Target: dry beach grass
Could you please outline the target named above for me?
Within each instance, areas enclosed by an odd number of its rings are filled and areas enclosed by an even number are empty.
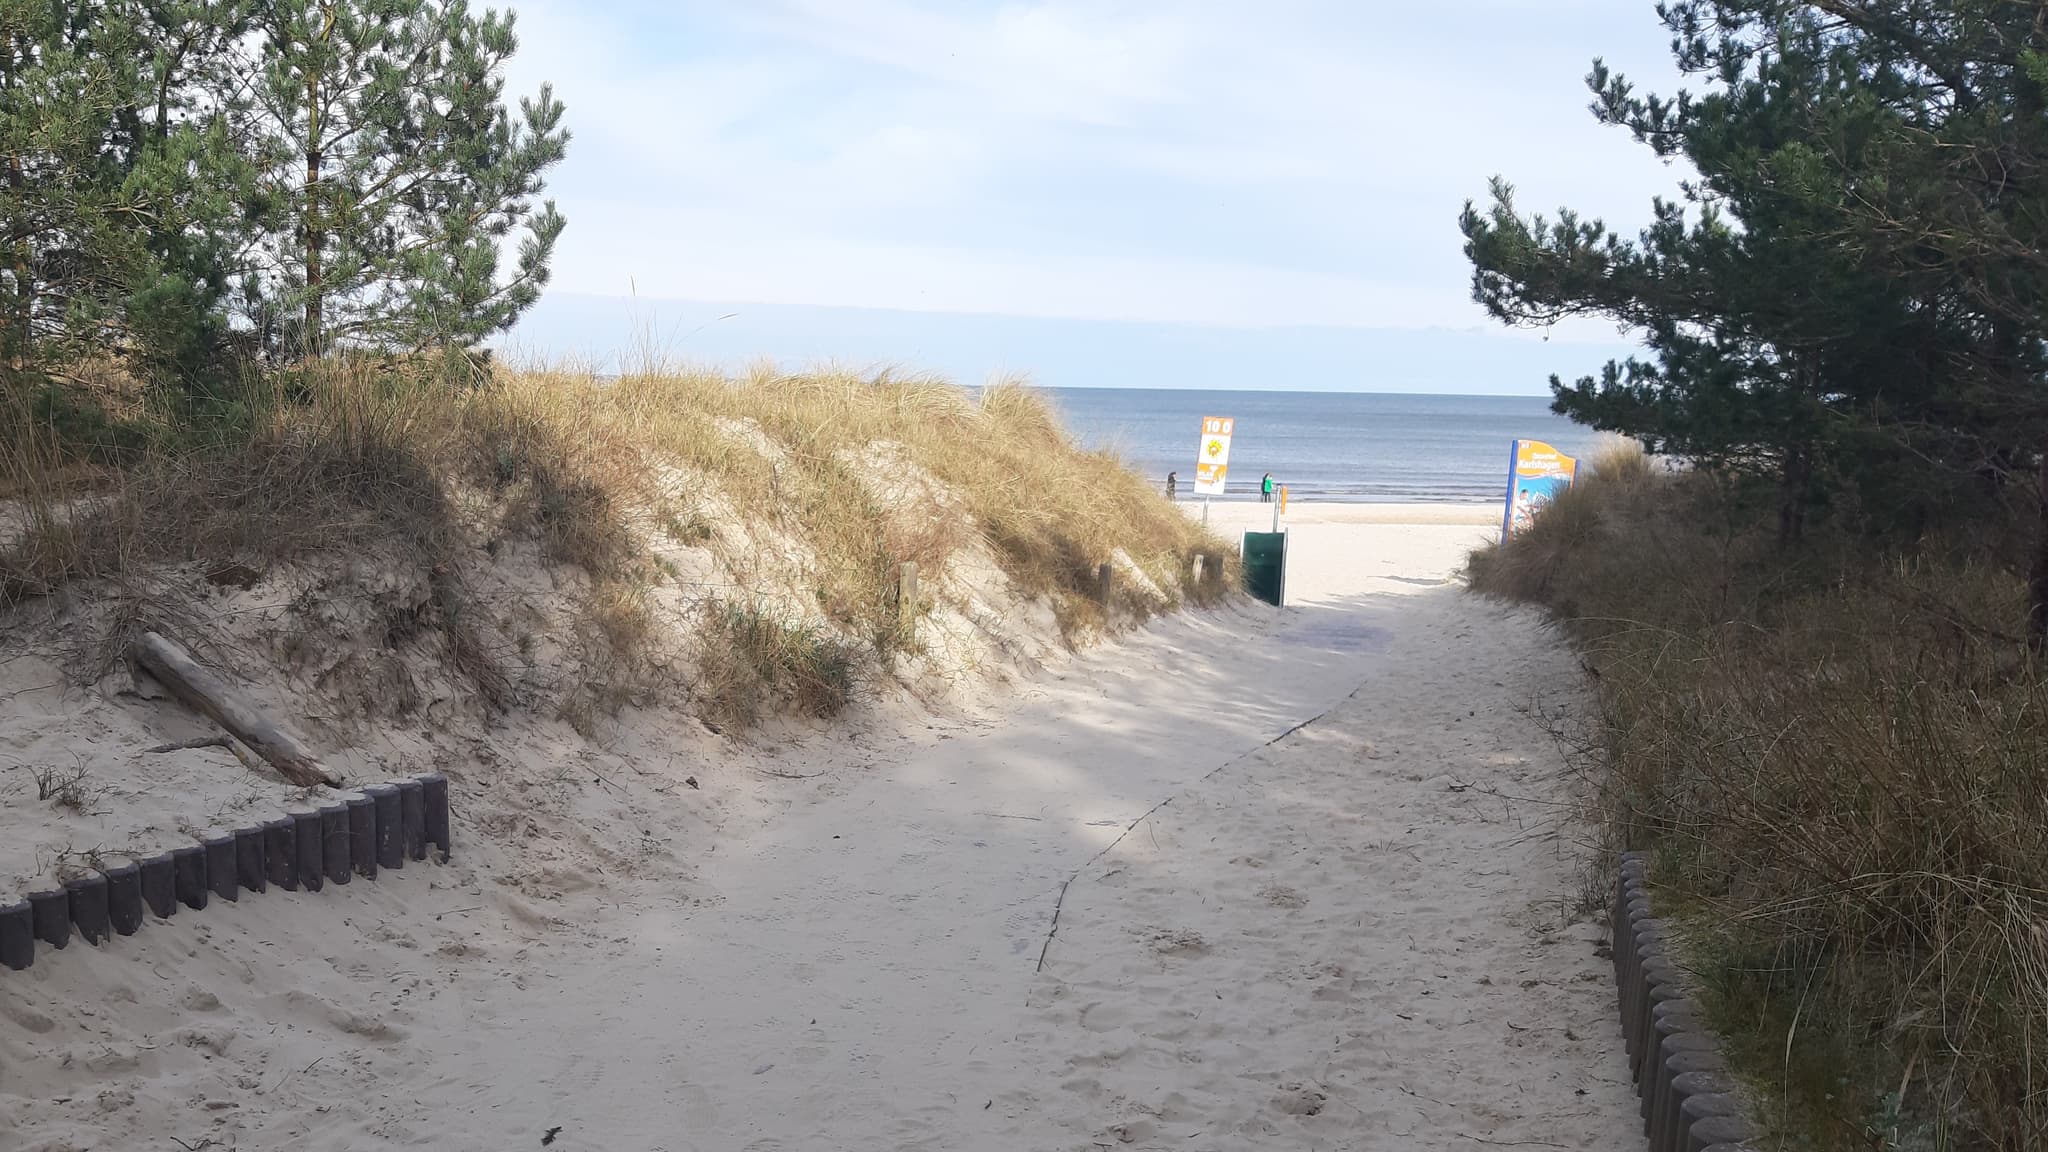
[[[1612,846],[1651,849],[1653,879],[1683,914],[1701,982],[1782,1133],[1822,1148],[2029,1148],[2048,1137],[2048,769],[2048,688],[2037,660],[2000,623],[2019,618],[2025,588],[1983,540],[1883,544],[1829,530],[1788,553],[1734,484],[1708,473],[1664,474],[1622,451],[1600,462],[1591,480],[1557,501],[1524,536],[1473,555],[1473,586],[1489,594],[1549,604],[1566,622],[1602,690],[1598,719],[1565,731],[1597,784]]]
[[[465,587],[477,553],[533,544],[546,564],[578,572],[580,712],[609,710],[650,690],[653,589],[676,588],[698,622],[693,692],[708,713],[741,725],[782,704],[825,715],[841,707],[864,671],[917,643],[896,600],[898,567],[913,561],[931,580],[969,549],[985,550],[1019,596],[1049,605],[1070,643],[1085,640],[1115,617],[1127,622],[1219,592],[1187,581],[1191,554],[1220,548],[1111,457],[1074,446],[1041,399],[1016,382],[971,392],[935,378],[756,371],[737,377],[660,366],[611,379],[574,371],[499,372],[452,386],[388,366],[355,362],[265,380],[227,397],[205,421],[182,420],[112,376],[85,390],[12,388],[0,395],[8,433],[0,439],[0,608],[65,594],[126,603],[128,620],[100,636],[102,657],[152,614],[169,609],[142,587],[164,565],[200,564],[222,581],[275,564],[372,551],[431,576],[432,597],[419,622],[443,635],[448,658],[496,705],[508,699],[497,655],[464,621]],[[1096,603],[1094,571],[1105,562],[1124,569],[1113,605]],[[714,573],[688,561],[709,552]]]

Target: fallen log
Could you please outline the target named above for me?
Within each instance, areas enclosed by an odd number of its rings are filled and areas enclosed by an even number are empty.
[[[147,754],[159,754],[177,751],[219,747],[228,749],[233,737],[221,735],[162,744],[143,750]]]
[[[322,768],[314,754],[290,734],[279,727],[247,698],[173,642],[154,632],[146,632],[133,646],[130,653],[137,664],[185,704],[207,716],[270,765],[288,782],[302,787],[337,786],[342,782]]]
[[[227,750],[252,771],[262,773],[265,766],[255,753],[241,741],[230,735],[218,735],[158,745],[144,750],[145,754],[159,754],[168,752],[209,748],[222,748]]]

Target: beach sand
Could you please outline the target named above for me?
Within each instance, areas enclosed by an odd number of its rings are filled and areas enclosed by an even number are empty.
[[[1575,659],[1537,618],[1465,595],[1452,575],[1486,527],[1474,509],[1290,508],[1290,608],[1238,605],[1165,620],[940,716],[901,700],[869,708],[848,725],[745,747],[643,721],[598,750],[544,729],[510,731],[455,778],[457,858],[316,895],[270,893],[0,974],[0,1145],[33,1149],[201,1147],[553,1149],[1470,1149],[1505,1144],[1617,1150],[1641,1144],[1598,929],[1580,918],[1583,850],[1563,766],[1535,711],[1582,706]],[[1212,524],[1263,524],[1263,505],[1216,505]]]
[[[1483,503],[1321,503],[1289,501],[1281,519],[1282,527],[1301,527],[1335,525],[1378,525],[1401,526],[1450,525],[1499,528],[1504,510],[1499,502]],[[1212,502],[1209,511],[1211,525],[1220,529],[1269,531],[1275,506],[1255,501],[1234,500],[1226,502]],[[1200,501],[1182,500],[1181,505],[1191,518],[1200,519],[1202,514]]]

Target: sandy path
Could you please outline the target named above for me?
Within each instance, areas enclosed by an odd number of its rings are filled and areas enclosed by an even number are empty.
[[[1611,973],[1594,952],[1603,933],[1574,916],[1576,845],[1559,837],[1557,761],[1524,711],[1540,691],[1551,708],[1576,668],[1534,623],[1443,588],[1408,597],[1381,655],[1349,698],[1315,723],[1174,795],[1069,887],[1044,980],[1032,988],[1033,1017],[1010,1052],[1031,1087],[996,1099],[1018,1122],[1004,1132],[1020,1147],[1050,1123],[1071,1147],[1479,1149],[1491,1145],[1615,1149],[1641,1146],[1612,1012]]]
[[[954,736],[904,761],[878,763],[736,844],[721,844],[701,865],[698,888],[717,894],[717,909],[645,906],[634,934],[585,967],[618,995],[590,1020],[565,1019],[541,1001],[505,1016],[514,1035],[545,1012],[553,1054],[538,1071],[554,1097],[534,1118],[592,1136],[591,1147],[732,1148],[958,1148],[965,1098],[998,1090],[1001,1070],[987,1063],[1024,1002],[1058,882],[1116,836],[1133,815],[1233,751],[1253,746],[1295,722],[1296,710],[1327,708],[1362,656],[1327,628],[1301,639],[1292,620],[1270,630],[1258,672],[1295,692],[1231,707],[1228,681],[1204,671],[1249,628],[1267,630],[1258,619],[1177,622],[1120,651],[1098,653],[1032,692],[1004,722]],[[492,1066],[434,1103],[485,1118],[532,1107],[533,1055],[485,1043]]]
[[[784,812],[769,821],[674,820],[661,786],[614,776],[592,817],[633,820],[671,870],[559,871],[550,901],[508,889],[512,845],[479,843],[454,865],[311,897],[275,897],[164,923],[105,949],[0,979],[0,1147],[153,1148],[213,1139],[223,1147],[499,1149],[536,1146],[554,1128],[553,1149],[1217,1148],[1468,1147],[1518,1139],[1592,1148],[1625,1147],[1631,1112],[1590,929],[1560,926],[1573,868],[1552,833],[1555,756],[1517,704],[1571,685],[1572,665],[1534,625],[1463,597],[1443,582],[1477,528],[1319,522],[1304,513],[1293,559],[1296,608],[1177,620],[1067,665],[1001,705],[995,722],[937,721],[915,738],[810,745],[766,766],[811,780],[754,780]],[[1061,883],[1076,872],[1043,973],[1034,971]],[[640,758],[652,763],[660,735],[641,735]],[[1269,747],[1275,735],[1327,711],[1320,721]]]

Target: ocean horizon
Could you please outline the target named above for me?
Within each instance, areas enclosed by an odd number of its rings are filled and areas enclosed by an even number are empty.
[[[1070,433],[1089,448],[1114,453],[1151,481],[1163,485],[1169,472],[1177,473],[1180,498],[1191,500],[1195,459],[1203,416],[1230,416],[1235,422],[1225,500],[1256,499],[1262,477],[1270,472],[1295,501],[1492,503],[1504,497],[1513,440],[1542,440],[1568,455],[1583,456],[1598,434],[1550,411],[1551,397],[1347,392],[1123,388],[1046,388]]]

